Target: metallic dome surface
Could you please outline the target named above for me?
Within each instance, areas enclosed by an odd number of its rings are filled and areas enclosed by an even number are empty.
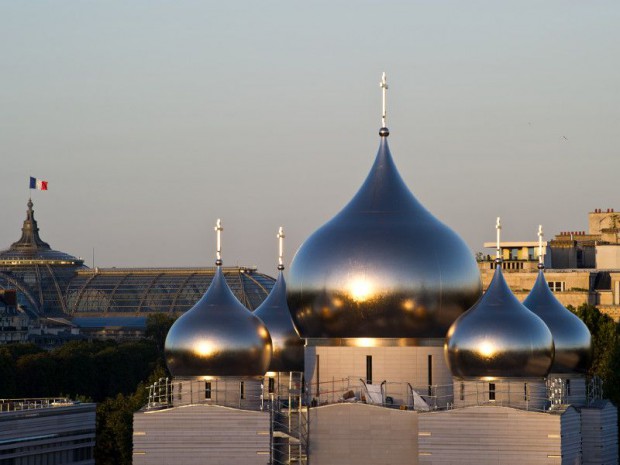
[[[253,313],[262,320],[267,327],[271,336],[273,347],[271,362],[268,371],[277,372],[304,371],[304,340],[300,338],[299,334],[292,321],[286,298],[286,284],[281,270],[276,282],[270,293],[263,303]]]
[[[218,266],[215,276],[209,288],[200,300],[174,323],[167,336],[165,343],[165,353],[167,366],[173,376],[180,377],[215,376],[229,376],[240,377],[261,376],[266,373],[271,359],[272,345],[269,333],[263,322],[243,306],[236,298],[226,283],[220,266]]]
[[[553,364],[550,373],[582,373],[587,371],[591,358],[591,333],[583,321],[561,304],[553,294],[549,287],[542,270],[541,270],[534,286],[523,304],[542,319],[550,329],[555,343],[555,355]]]
[[[444,351],[449,367],[455,377],[464,379],[495,378],[539,378],[547,375],[553,361],[554,351],[554,344],[551,332],[542,320],[518,301],[507,286],[499,263],[488,289],[478,302],[452,325],[447,335]]]
[[[359,191],[343,210],[309,237],[298,250],[291,264],[288,281],[288,302],[295,325],[303,338],[443,338],[451,324],[478,299],[481,293],[480,275],[473,255],[460,237],[426,210],[407,188],[394,163],[387,142],[388,132],[384,130],[374,165]]]

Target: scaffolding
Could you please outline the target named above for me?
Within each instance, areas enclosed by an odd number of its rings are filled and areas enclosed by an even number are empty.
[[[308,405],[304,398],[305,394],[303,383],[303,374],[299,372],[277,373],[277,390],[270,394],[270,431],[271,439],[270,464],[275,465],[306,465],[308,461],[309,422]]]

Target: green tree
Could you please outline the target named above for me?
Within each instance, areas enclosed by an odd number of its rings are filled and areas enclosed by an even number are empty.
[[[16,397],[16,370],[15,361],[10,351],[3,347],[0,350],[0,398],[12,398]]]
[[[61,395],[60,380],[63,373],[59,372],[57,364],[51,353],[43,352],[44,353],[29,354],[19,357],[16,363],[16,378],[18,397],[51,397]]]
[[[177,318],[169,314],[159,313],[154,313],[147,316],[145,337],[154,341],[158,350],[163,356],[165,340],[170,328]]]
[[[611,400],[616,406],[620,405],[620,326],[613,319],[599,311],[595,306],[584,304],[577,308],[567,307],[583,320],[590,330],[592,337],[592,344],[593,354],[591,366],[589,374],[599,376],[603,381],[603,389],[605,398]]]
[[[97,405],[97,439],[95,449],[95,457],[97,465],[131,465],[133,448],[133,414],[146,404],[148,394],[144,383],[139,383],[134,393],[130,395],[119,394],[115,397],[109,398]],[[147,386],[165,375],[165,369],[158,364],[147,380]]]

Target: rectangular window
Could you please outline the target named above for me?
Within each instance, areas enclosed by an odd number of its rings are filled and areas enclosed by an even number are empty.
[[[460,400],[463,401],[465,400],[465,386],[463,382],[461,382],[460,385]]]
[[[528,399],[527,383],[524,383],[524,401],[527,401]]]
[[[552,292],[564,292],[565,290],[565,282],[561,281],[549,281],[548,284]]]
[[[567,379],[565,384],[566,386],[566,396],[570,396],[571,394],[571,388],[570,379]]]
[[[316,396],[318,397],[320,393],[320,380],[319,376],[320,372],[320,361],[318,353],[316,356]]]
[[[206,383],[205,381],[205,399],[211,399],[212,391],[212,387],[211,382],[207,381]]]
[[[178,400],[182,400],[182,383],[179,383],[178,388],[178,392],[177,396]]]
[[[489,400],[491,401],[495,401],[496,397],[496,387],[495,383],[489,383]]]
[[[366,357],[366,381],[368,384],[372,384],[372,356],[368,355]]]
[[[268,377],[268,392],[270,393],[274,393],[275,391],[275,379],[270,377],[269,379]]]
[[[240,399],[245,399],[245,388],[244,383],[242,380],[240,383]]]
[[[428,357],[428,395],[431,396],[432,394],[433,372],[432,369],[432,355],[429,354]]]

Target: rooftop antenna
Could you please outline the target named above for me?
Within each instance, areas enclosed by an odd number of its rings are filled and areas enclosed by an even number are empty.
[[[280,226],[277,235],[279,247],[278,268],[280,271],[284,270],[283,257],[283,240],[285,237],[283,230],[283,227]]]
[[[539,225],[538,230],[538,236],[539,240],[538,251],[539,258],[538,269],[542,270],[546,267],[544,267],[543,246],[543,229],[542,225]]]
[[[386,74],[384,71],[382,74],[382,78],[379,84],[382,90],[382,125],[379,133],[381,137],[386,137],[389,135],[389,131],[386,125],[386,97],[388,86],[386,78]]]
[[[497,237],[496,242],[496,258],[495,262],[500,264],[502,260],[501,255],[500,241],[501,237],[501,229],[502,229],[500,217],[497,217],[496,224]]]
[[[215,261],[216,266],[220,267],[222,265],[221,252],[221,231],[223,231],[223,227],[221,225],[221,221],[218,217],[214,230],[216,231],[216,263]]]

